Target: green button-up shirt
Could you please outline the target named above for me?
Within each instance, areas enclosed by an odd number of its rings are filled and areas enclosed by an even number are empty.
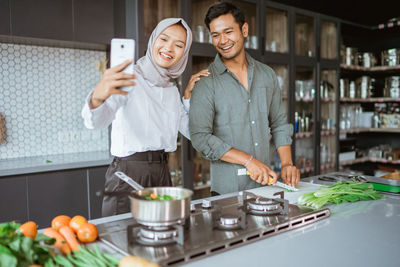
[[[201,78],[196,84],[190,101],[189,124],[192,144],[194,148],[202,153],[211,163],[210,173],[211,177],[211,190],[221,194],[249,189],[262,186],[243,173],[243,166],[222,161],[220,159],[227,151],[233,148],[246,152],[266,164],[270,164],[269,153],[269,138],[271,134],[276,148],[283,145],[290,145],[292,141],[291,137],[293,130],[292,125],[287,123],[287,117],[281,98],[281,93],[275,73],[270,67],[255,60],[247,53],[246,57],[248,62],[248,81],[249,91],[246,90],[233,73],[228,70],[217,53],[215,60],[209,67],[210,76]]]

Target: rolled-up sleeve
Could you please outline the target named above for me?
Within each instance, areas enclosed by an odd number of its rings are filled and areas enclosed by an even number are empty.
[[[277,82],[276,75],[272,72],[271,74],[274,82],[274,86],[273,91],[270,111],[269,114],[269,120],[271,131],[273,141],[276,148],[277,148],[283,145],[291,145],[292,143],[293,125],[287,123],[287,117],[286,113],[285,108],[282,102],[281,91]]]
[[[232,148],[232,146],[228,144],[213,134],[213,128],[215,112],[214,93],[213,89],[207,84],[207,78],[203,78],[197,82],[194,89],[190,100],[189,123],[189,127],[192,145],[198,151],[202,153],[205,158],[215,161],[220,159],[224,154]]]

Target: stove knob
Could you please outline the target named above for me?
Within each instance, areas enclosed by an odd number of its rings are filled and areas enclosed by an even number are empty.
[[[193,212],[196,210],[195,204],[191,204],[190,207],[190,211]]]
[[[202,203],[202,208],[207,209],[211,208],[212,206],[212,202],[208,200],[203,200]]]

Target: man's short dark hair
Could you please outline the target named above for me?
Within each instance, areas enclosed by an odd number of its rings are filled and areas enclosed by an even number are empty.
[[[212,20],[217,18],[222,15],[228,14],[232,14],[235,19],[235,20],[239,25],[240,29],[242,29],[242,27],[245,22],[245,16],[243,12],[237,7],[231,3],[227,2],[221,2],[210,7],[208,10],[204,21],[208,29],[210,30],[210,23]]]

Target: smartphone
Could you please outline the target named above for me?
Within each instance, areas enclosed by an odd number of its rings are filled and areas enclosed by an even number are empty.
[[[124,69],[123,72],[129,74],[133,74],[134,72],[133,68],[134,64],[135,45],[135,41],[132,39],[121,39],[115,38],[111,40],[110,64],[111,68],[122,63],[127,60],[132,59],[133,59],[133,62]],[[128,92],[132,90],[133,86],[125,86],[120,88],[122,90]]]

